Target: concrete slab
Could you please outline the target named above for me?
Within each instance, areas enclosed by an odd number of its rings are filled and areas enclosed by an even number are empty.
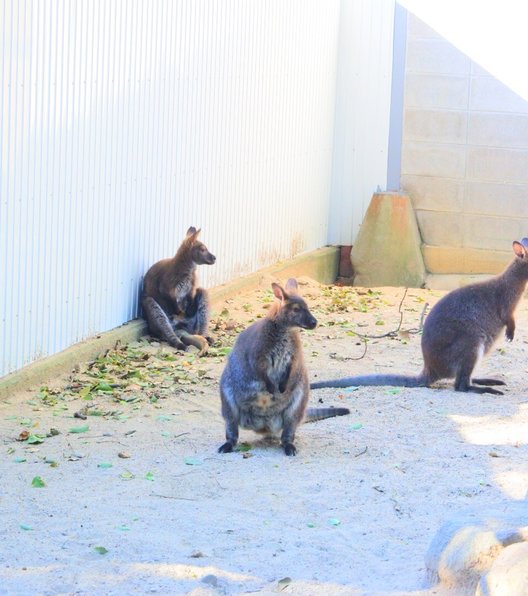
[[[391,286],[422,287],[425,281],[426,272],[421,251],[421,238],[410,198],[406,195],[398,193],[375,193],[372,199],[359,232],[351,254],[352,264],[355,272],[354,285],[368,287]]]

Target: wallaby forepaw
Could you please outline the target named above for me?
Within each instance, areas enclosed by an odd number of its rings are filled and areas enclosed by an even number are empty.
[[[216,338],[215,337],[210,335],[206,335],[205,338],[209,345],[212,346],[215,344],[216,340]]]
[[[229,453],[233,452],[233,444],[229,441],[226,442],[218,448],[218,452],[221,453]]]
[[[295,456],[297,452],[295,445],[292,443],[287,443],[283,444],[284,451],[287,456]]]

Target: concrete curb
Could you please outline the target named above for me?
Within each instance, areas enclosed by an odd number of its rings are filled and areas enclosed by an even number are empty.
[[[126,343],[136,340],[147,332],[145,321],[141,319],[135,319],[117,328],[104,332],[73,345],[63,351],[32,363],[23,368],[0,379],[0,400],[3,401],[16,392],[37,388],[81,363],[93,359],[103,352],[114,347],[117,342]],[[339,247],[324,247],[286,261],[282,261],[254,273],[210,289],[209,291],[213,308],[220,302],[243,291],[248,291],[260,287],[271,279],[285,282],[288,277],[308,276],[322,283],[331,284],[336,280],[338,272],[339,254]]]

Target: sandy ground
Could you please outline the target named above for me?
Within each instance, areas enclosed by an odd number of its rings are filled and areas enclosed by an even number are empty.
[[[228,302],[214,314],[215,332],[222,345],[205,358],[175,353],[170,347],[146,340],[119,348],[40,389],[17,395],[0,406],[1,467],[0,510],[0,594],[233,594],[282,592],[296,594],[439,594],[426,586],[425,552],[438,527],[460,511],[505,508],[525,497],[528,486],[528,398],[526,394],[526,362],[528,302],[523,301],[517,312],[517,332],[513,344],[500,343],[478,369],[481,374],[503,378],[508,384],[505,396],[457,394],[447,382],[434,389],[363,388],[313,391],[310,405],[347,405],[352,415],[301,426],[297,438],[298,456],[288,459],[277,444],[263,441],[249,431],[241,431],[242,451],[224,455],[216,453],[225,433],[219,409],[218,379],[236,332],[256,316],[263,316],[272,299],[270,290],[260,290]],[[421,367],[419,324],[426,300],[431,306],[441,294],[418,290],[386,289],[372,292],[356,288],[328,288],[302,278],[301,290],[320,323],[316,330],[302,334],[311,379],[381,371],[417,373]],[[403,319],[399,333],[368,341],[367,352],[354,332],[377,336],[398,329],[401,298]]]

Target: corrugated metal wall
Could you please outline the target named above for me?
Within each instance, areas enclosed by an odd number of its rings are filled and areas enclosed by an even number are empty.
[[[338,0],[271,0],[254,2],[231,0],[80,1],[2,0],[0,6],[1,129],[0,242],[0,376],[93,334],[114,327],[137,315],[140,278],[154,261],[174,253],[189,225],[202,226],[204,241],[218,257],[215,267],[200,269],[203,285],[210,286],[326,243],[332,155],[340,4]]]
[[[377,189],[386,191],[390,114],[395,0],[344,0],[342,4],[335,123],[335,137],[330,216],[329,241],[334,244],[349,245],[353,243],[373,194]]]

